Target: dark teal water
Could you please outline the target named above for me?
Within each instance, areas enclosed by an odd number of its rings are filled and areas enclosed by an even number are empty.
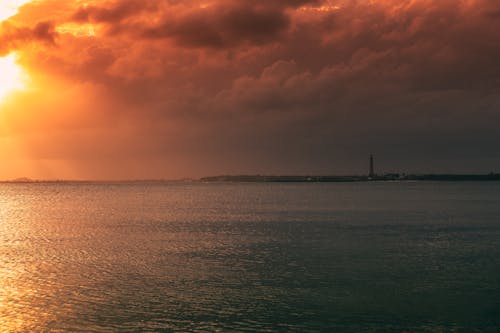
[[[126,183],[118,184],[0,184],[0,331],[143,332],[500,332],[500,183],[487,182],[455,183],[396,183],[277,184]]]

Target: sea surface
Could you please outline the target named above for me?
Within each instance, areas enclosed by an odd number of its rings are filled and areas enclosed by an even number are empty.
[[[354,183],[195,183],[64,183],[0,184],[0,332],[357,332],[500,332],[500,182],[376,182]]]

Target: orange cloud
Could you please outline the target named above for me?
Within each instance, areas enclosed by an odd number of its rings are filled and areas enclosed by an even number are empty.
[[[21,27],[11,24],[8,22],[3,22],[0,26],[0,56],[9,53],[13,50],[21,48],[32,42],[41,42],[54,45],[57,34],[55,31],[53,23],[49,22],[38,22],[32,27]]]

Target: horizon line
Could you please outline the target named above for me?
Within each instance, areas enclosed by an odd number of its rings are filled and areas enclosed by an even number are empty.
[[[346,178],[353,177],[364,178],[362,177],[370,178],[370,175],[366,174],[244,174],[220,174],[211,176],[193,177],[169,178],[140,178],[118,179],[42,179],[26,177],[22,177],[11,179],[1,179],[0,183],[60,183],[64,182],[68,183],[72,182],[77,183],[113,183],[136,182],[190,182],[201,181],[209,179],[225,177],[233,178],[238,177],[284,177],[297,177],[324,178],[331,177]],[[474,177],[481,176],[499,176],[500,172],[474,173],[415,173],[393,172],[375,174],[375,177],[384,177],[396,175],[407,176],[405,177],[413,176],[420,177],[425,176],[429,177],[436,176],[450,176],[455,177],[460,176],[465,177],[470,176]]]

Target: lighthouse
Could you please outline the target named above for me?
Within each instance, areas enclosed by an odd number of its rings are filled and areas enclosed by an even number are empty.
[[[373,155],[370,155],[369,164],[369,177],[372,178],[375,176],[374,169],[374,159]]]

